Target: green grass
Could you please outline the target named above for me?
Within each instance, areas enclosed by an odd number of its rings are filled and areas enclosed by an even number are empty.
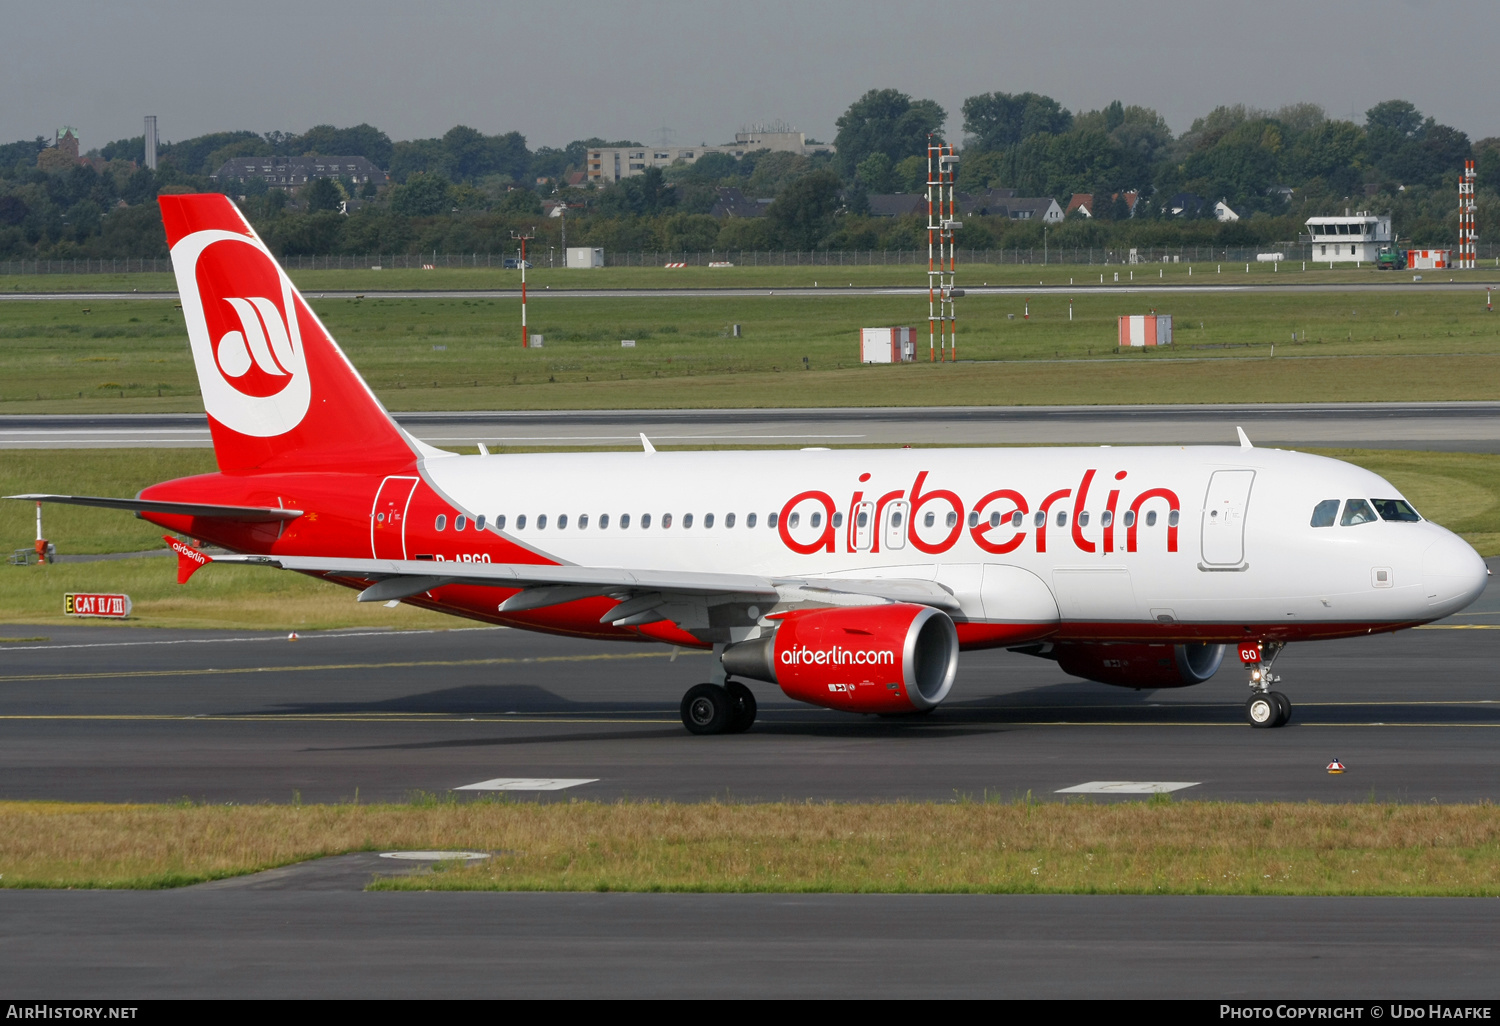
[[[164,627],[260,628],[294,630],[363,626],[421,627],[462,626],[462,620],[404,606],[389,610],[379,604],[356,604],[353,592],[295,574],[250,567],[213,567],[195,575],[185,587],[175,584],[175,562],[165,557],[26,567],[0,566],[0,623],[52,625],[77,621],[62,614],[62,594],[71,591],[126,592],[135,603],[130,625]],[[1500,555],[1500,455],[1372,450],[1312,450],[1363,466],[1384,476],[1412,500],[1423,515],[1458,532],[1485,556]],[[128,496],[155,482],[214,469],[211,451],[204,449],[0,450],[0,495],[33,491]],[[63,554],[130,552],[162,547],[161,530],[119,511],[48,505],[44,511],[46,533]],[[32,547],[35,507],[25,502],[0,502],[0,552]]]
[[[1187,802],[1037,803],[1025,800],[895,804],[557,803],[445,800],[424,796],[408,805],[170,806],[0,802],[0,887],[162,888],[228,877],[345,851],[478,849],[495,855],[475,865],[440,864],[436,869],[373,884],[380,889],[834,893],[1015,893],[1500,895],[1500,814],[1493,805],[1271,804]]]
[[[1167,297],[1089,293],[1063,295],[1032,297],[1010,296],[973,297],[962,300],[958,365],[859,366],[857,330],[865,325],[921,324],[927,307],[919,298],[882,296],[807,298],[781,296],[589,299],[548,296],[530,305],[531,329],[547,338],[544,350],[519,349],[519,301],[485,299],[311,300],[384,403],[396,410],[928,405],[1489,399],[1500,393],[1500,322],[1475,294],[1416,292],[1398,295],[1192,293]],[[202,410],[179,311],[171,301],[77,301],[0,302],[0,413],[158,412]],[[1117,316],[1154,309],[1174,314],[1177,344],[1168,351],[1116,350]],[[730,338],[732,324],[743,325],[744,338]],[[622,337],[638,341],[635,349],[621,349]]]
[[[1215,285],[1253,283],[1413,284],[1412,274],[1421,274],[1425,282],[1456,280],[1483,283],[1500,281],[1500,267],[1491,259],[1472,271],[1377,272],[1371,268],[1337,267],[1294,261],[1279,265],[1232,263],[1217,261],[1170,264],[1016,264],[959,263],[959,285],[1084,286],[1116,283],[1114,273],[1121,274],[1118,284]],[[527,286],[538,289],[623,288],[674,288],[858,286],[926,286],[925,253],[921,263],[836,264],[829,265],[753,266],[744,262],[733,268],[614,267],[580,270],[547,267],[545,257],[527,273]],[[514,289],[520,286],[519,271],[482,267],[442,267],[429,271],[417,269],[290,270],[290,277],[307,291]],[[108,274],[0,275],[0,292],[40,292],[175,291],[175,278],[168,272]]]

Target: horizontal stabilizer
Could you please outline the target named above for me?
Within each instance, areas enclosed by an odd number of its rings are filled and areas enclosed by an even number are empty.
[[[301,516],[303,511],[283,508],[241,506],[54,494],[21,494],[3,497],[15,500],[58,503],[129,511],[210,518],[244,522],[264,522],[289,521]]]

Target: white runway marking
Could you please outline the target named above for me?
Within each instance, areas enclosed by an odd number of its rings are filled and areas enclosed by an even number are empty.
[[[565,789],[593,782],[597,782],[598,778],[495,778],[468,785],[463,785],[453,790],[500,791],[552,791]]]
[[[1082,784],[1060,789],[1056,793],[1121,794],[1146,794],[1167,793],[1199,785],[1198,782],[1148,781],[1091,781]]]
[[[0,651],[8,652],[15,651],[82,649],[113,647],[134,647],[190,644],[194,645],[228,643],[279,641],[286,644],[286,636],[278,633],[268,636],[233,637],[223,638],[194,638],[146,641],[108,642],[61,644],[13,645],[7,644],[0,647]],[[392,637],[409,635],[482,630],[509,630],[510,628],[497,626],[432,629],[357,631],[331,631],[299,635],[298,641],[360,637]]]
[[[380,857],[392,859],[420,861],[479,860],[491,858],[490,854],[486,853],[469,851],[398,851],[381,853]]]

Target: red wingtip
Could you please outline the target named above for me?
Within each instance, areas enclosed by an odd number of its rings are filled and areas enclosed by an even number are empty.
[[[191,547],[171,536],[162,536],[178,557],[178,584],[185,584],[192,575],[208,563],[213,561],[211,557]]]

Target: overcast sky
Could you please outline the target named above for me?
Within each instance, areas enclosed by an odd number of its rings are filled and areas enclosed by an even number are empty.
[[[142,114],[156,113],[164,142],[229,129],[302,131],[314,124],[375,124],[397,139],[437,136],[458,122],[492,133],[519,129],[534,148],[594,135],[659,142],[665,126],[676,143],[724,142],[745,123],[781,119],[826,142],[847,105],[868,89],[889,87],[936,100],[950,112],[949,134],[960,133],[962,99],[979,92],[1033,90],[1051,95],[1076,112],[1116,100],[1156,107],[1178,133],[1217,104],[1241,103],[1269,108],[1296,101],[1319,102],[1333,116],[1358,119],[1377,101],[1399,97],[1477,139],[1500,134],[1496,62],[1500,15],[1494,0],[1267,0],[1254,2],[1053,0],[1026,4],[963,0],[681,0],[525,2],[251,0],[229,4],[205,0],[0,0],[5,41],[0,66],[0,140],[49,136],[63,123],[79,128],[84,149],[141,132]]]

